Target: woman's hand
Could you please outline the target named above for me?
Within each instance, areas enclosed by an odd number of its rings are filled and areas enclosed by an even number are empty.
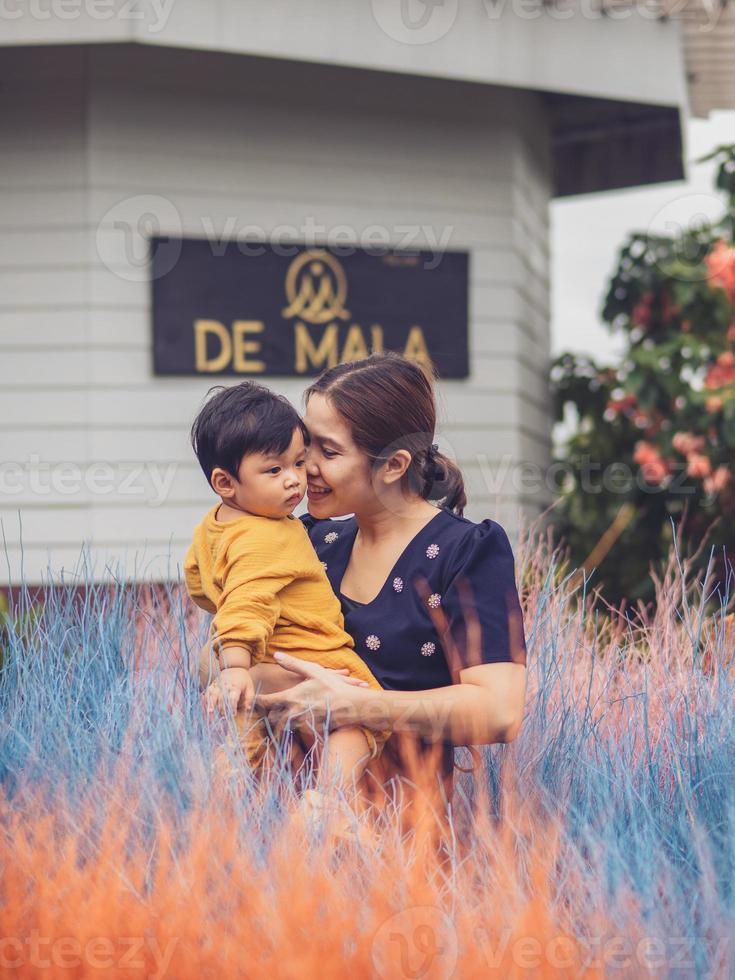
[[[255,696],[255,704],[267,713],[268,719],[272,726],[277,730],[291,721],[292,727],[308,729],[321,729],[327,717],[334,718],[334,710],[338,706],[349,715],[350,706],[360,696],[354,688],[368,688],[367,682],[351,676],[348,668],[332,669],[282,653],[277,653],[273,656],[281,666],[305,679],[289,688],[271,694]]]

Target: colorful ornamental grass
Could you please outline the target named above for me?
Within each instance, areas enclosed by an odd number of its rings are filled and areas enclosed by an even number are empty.
[[[601,367],[591,358],[565,353],[555,361],[552,372],[558,420],[576,414],[577,426],[560,453],[566,478],[553,518],[558,539],[566,539],[573,562],[583,564],[624,506],[631,517],[623,533],[596,566],[596,579],[612,602],[654,598],[648,564],[664,562],[678,527],[686,540],[714,547],[718,581],[726,582],[735,548],[735,146],[719,148],[710,158],[718,159],[717,188],[725,193],[726,212],[718,224],[697,224],[672,237],[634,232],[623,247],[601,313],[612,331],[624,334],[626,349],[618,367]],[[702,570],[709,555],[704,547],[697,560]]]
[[[635,618],[601,616],[543,537],[532,531],[516,552],[529,648],[527,713],[521,735],[511,744],[483,748],[477,771],[459,777],[452,805],[432,810],[421,790],[427,766],[413,773],[417,788],[400,786],[374,820],[374,843],[330,847],[324,825],[305,825],[296,818],[295,801],[314,774],[296,776],[278,763],[258,782],[244,765],[223,779],[212,764],[225,732],[206,718],[191,664],[205,627],[174,586],[164,590],[130,585],[94,586],[73,595],[55,587],[19,629],[5,630],[1,701],[0,973],[4,976],[229,977],[631,977],[732,976],[735,969],[735,629],[725,607],[712,617],[689,564],[673,553],[664,576],[654,582],[657,606]]]

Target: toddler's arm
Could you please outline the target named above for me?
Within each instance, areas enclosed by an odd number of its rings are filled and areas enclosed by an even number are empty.
[[[295,577],[293,563],[287,550],[267,527],[256,526],[232,539],[219,562],[218,571],[222,586],[212,627],[214,635],[219,639],[223,647],[247,647],[256,661],[261,660],[280,615],[280,593]]]
[[[207,596],[202,585],[200,569],[198,563],[196,550],[193,543],[189,548],[185,557],[183,569],[186,588],[190,597],[199,607],[212,614],[216,613],[216,607]]]
[[[254,694],[254,686],[250,671],[252,665],[262,660],[280,614],[280,591],[295,578],[293,559],[278,534],[278,528],[266,523],[257,524],[234,536],[218,560],[216,572],[221,582],[221,592],[212,624],[212,645],[221,670],[217,691],[224,685],[234,711],[241,703],[243,693],[247,692],[246,701]],[[222,701],[210,684],[208,702]]]
[[[213,646],[216,658],[221,670],[232,668],[244,668],[249,670],[252,665],[252,654],[250,648],[243,644],[229,644],[223,647],[218,641],[216,635],[213,639]]]
[[[220,649],[216,637],[213,642],[221,672],[213,678],[205,693],[205,703],[210,714],[217,707],[224,709],[224,699],[229,702],[233,712],[237,712],[244,695],[247,702],[255,693],[254,685],[250,672],[252,657],[250,649],[243,645],[230,644]]]

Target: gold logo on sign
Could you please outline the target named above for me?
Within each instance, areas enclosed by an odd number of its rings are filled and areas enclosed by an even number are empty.
[[[286,297],[289,305],[283,309],[282,314],[285,318],[298,317],[311,324],[323,324],[338,318],[345,320],[351,315],[344,305],[347,294],[347,281],[343,268],[334,256],[323,250],[307,250],[297,256],[291,264],[286,275],[285,286]]]

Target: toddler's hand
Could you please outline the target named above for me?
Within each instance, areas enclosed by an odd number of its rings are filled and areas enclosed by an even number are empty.
[[[205,703],[208,713],[212,714],[217,707],[223,714],[225,710],[225,704],[227,701],[235,714],[241,706],[247,708],[251,705],[255,693],[254,684],[249,670],[241,667],[230,667],[222,670],[220,674],[212,680],[205,693]]]

